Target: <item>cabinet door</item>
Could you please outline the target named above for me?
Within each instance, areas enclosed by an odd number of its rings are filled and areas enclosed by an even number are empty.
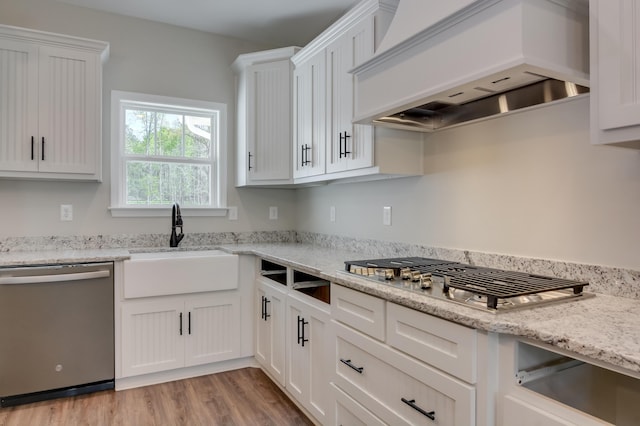
[[[184,367],[184,346],[181,340],[186,332],[186,320],[182,314],[184,303],[179,297],[168,300],[148,302],[129,302],[122,305],[122,370],[124,377]]]
[[[8,40],[0,40],[0,170],[7,171],[37,171],[38,163],[38,146],[35,141],[38,136],[37,108],[38,96],[37,92],[38,76],[38,47],[32,44]]]
[[[373,55],[374,47],[373,17],[361,21],[327,47],[326,53],[327,69],[327,87],[328,117],[327,130],[328,136],[326,173],[329,173],[373,166],[373,131],[372,126],[366,125],[352,124],[354,113],[354,76],[348,71]]]
[[[280,61],[249,66],[247,73],[247,88],[248,94],[247,117],[248,173],[250,181],[275,180],[289,180],[292,174],[291,168],[291,67],[289,59]]]
[[[326,70],[325,51],[322,50],[295,69],[294,74],[294,135],[295,139],[294,170],[294,178],[320,175],[325,172],[326,120],[326,83],[325,74]]]
[[[183,331],[187,337],[185,351],[185,365],[189,366],[209,363],[231,359],[239,357],[240,351],[240,296],[224,296],[214,295],[191,300],[185,303],[186,327]]]
[[[256,292],[255,317],[255,355],[257,362],[267,369],[270,359],[271,328],[268,319],[270,318],[265,318],[265,298],[267,298],[267,293],[263,285],[258,284]]]
[[[321,423],[325,423],[329,406],[329,354],[329,313],[317,308],[295,296],[290,295],[287,299],[287,388],[298,401]]]
[[[600,128],[604,130],[636,125],[640,125],[640,49],[637,42],[640,38],[640,8],[636,0],[600,1],[595,2],[596,21],[591,25],[597,25],[597,40],[591,41],[597,43],[597,62],[599,70],[597,81],[597,89],[599,98],[598,109]]]
[[[286,387],[296,400],[302,403],[308,394],[309,372],[310,368],[309,359],[309,342],[303,342],[303,340],[308,339],[308,334],[303,335],[304,332],[308,333],[309,327],[308,323],[309,319],[305,317],[304,307],[293,299],[289,297],[287,301],[286,330],[287,364],[286,383]]]
[[[262,282],[258,282],[258,301],[259,306],[256,314],[256,359],[267,369],[274,379],[284,386],[285,382],[285,301],[286,295],[284,291],[275,288]],[[261,317],[262,312],[266,312],[266,318]],[[262,301],[261,297],[266,297],[266,302]]]
[[[100,66],[97,55],[75,50],[49,46],[41,46],[39,52],[39,135],[37,143],[39,147],[39,172],[93,174],[97,173],[96,152],[99,147],[98,141],[100,128],[98,115],[100,99],[98,80],[98,70]]]

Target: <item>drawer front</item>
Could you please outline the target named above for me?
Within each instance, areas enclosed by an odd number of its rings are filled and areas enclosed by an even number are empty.
[[[383,341],[385,337],[385,300],[338,285],[332,283],[331,294],[331,310],[332,318],[336,319],[366,334],[379,340]]]
[[[477,331],[433,316],[392,303],[387,303],[387,344],[421,360],[441,370],[472,384],[476,382],[477,348]]]
[[[435,418],[438,425],[475,425],[475,388],[453,378],[384,345],[366,336],[336,323],[336,384],[355,399],[388,424],[424,424],[430,421],[429,414]]]
[[[575,426],[577,425],[555,416],[541,409],[516,398],[509,396],[505,396],[503,402],[503,426],[517,424],[523,426]]]
[[[329,424],[339,426],[385,426],[386,424],[357,402],[333,384],[332,383],[331,388],[335,415],[333,421],[330,421]]]

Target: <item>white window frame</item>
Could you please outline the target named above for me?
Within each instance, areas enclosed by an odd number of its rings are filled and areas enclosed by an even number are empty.
[[[126,189],[124,154],[124,134],[125,118],[124,111],[127,104],[135,103],[166,106],[197,110],[214,110],[219,112],[219,138],[213,148],[217,149],[212,158],[219,160],[212,162],[213,171],[212,176],[215,188],[210,207],[181,207],[182,216],[225,216],[227,212],[227,104],[162,96],[113,90],[111,94],[111,205],[109,209],[113,217],[164,217],[172,205],[146,206],[129,206],[125,205]]]

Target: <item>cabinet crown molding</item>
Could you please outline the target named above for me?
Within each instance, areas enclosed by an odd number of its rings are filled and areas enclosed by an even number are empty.
[[[355,24],[363,19],[368,18],[378,10],[382,10],[395,13],[399,0],[363,0],[341,17],[333,24],[315,38],[296,54],[292,58],[293,63],[297,66],[319,51],[323,49]]]
[[[7,39],[14,39],[20,41],[24,41],[35,42],[44,45],[59,47],[69,47],[99,54],[103,65],[108,60],[110,51],[110,46],[108,42],[48,32],[0,24],[0,37]]]

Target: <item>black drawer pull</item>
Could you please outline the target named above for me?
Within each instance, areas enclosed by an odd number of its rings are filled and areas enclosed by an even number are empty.
[[[340,361],[344,364],[356,371],[360,374],[362,374],[364,369],[363,367],[356,367],[356,366],[352,364],[350,359],[346,360],[341,358]]]
[[[408,405],[415,410],[419,412],[430,419],[435,421],[435,411],[432,411],[428,412],[421,408],[415,404],[415,399],[409,400],[405,398],[401,398],[401,401]]]
[[[183,314],[181,313],[179,313],[179,335],[182,336],[183,334],[183,321],[182,323],[183,318]]]

